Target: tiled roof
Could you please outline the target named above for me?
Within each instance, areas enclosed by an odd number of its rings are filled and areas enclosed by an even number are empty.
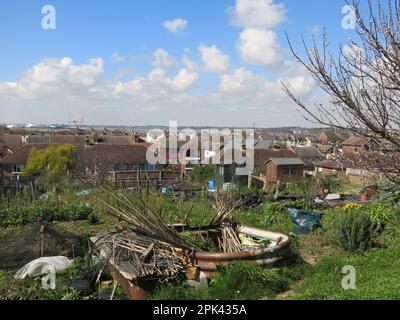
[[[22,136],[20,135],[1,135],[0,138],[3,144],[7,146],[10,150],[14,152],[22,146]]]
[[[49,146],[48,144],[26,144],[21,147],[12,153],[12,154],[5,158],[0,161],[0,164],[25,164],[30,154],[31,150],[35,148],[39,150],[42,150]]]
[[[27,143],[32,144],[85,144],[86,140],[86,136],[66,135],[32,135],[27,138]]]
[[[113,170],[114,165],[121,163],[143,165],[147,163],[146,154],[148,149],[144,146],[138,144],[126,145],[95,144],[97,145],[85,146],[87,145],[78,146],[78,162],[83,164],[92,171],[96,168],[102,168],[105,170]]]
[[[352,136],[343,142],[343,145],[348,146],[362,147],[369,143],[369,141],[367,138],[360,136]]]
[[[260,167],[265,165],[271,158],[298,158],[298,157],[294,151],[290,149],[271,149],[267,150],[255,150],[254,155],[254,163],[256,167]]]
[[[76,145],[77,151],[77,159],[78,165],[81,164],[91,169],[98,167],[106,167],[111,169],[115,164],[123,162],[131,164],[147,164],[146,156],[147,150],[145,146],[137,144],[131,145],[115,145],[103,144],[89,145],[79,144]],[[26,144],[11,155],[0,161],[0,164],[25,164],[27,161],[31,150],[35,148],[39,150],[42,150],[50,146],[49,144]]]
[[[256,150],[266,150],[270,149],[273,145],[273,141],[271,140],[261,140],[257,142],[256,142],[254,146]]]
[[[270,160],[278,166],[283,166],[288,165],[286,166],[295,165],[304,165],[304,163],[301,159],[297,158],[271,158]]]
[[[296,153],[301,157],[307,158],[308,159],[312,161],[318,161],[323,159],[324,158],[320,151],[317,148],[313,147],[297,147],[295,148],[294,148]]]
[[[318,167],[330,169],[340,170],[353,167],[349,163],[343,162],[336,160],[325,160],[321,161],[316,164]]]

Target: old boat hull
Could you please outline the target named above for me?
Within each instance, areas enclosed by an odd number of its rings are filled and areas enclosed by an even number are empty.
[[[193,255],[194,259],[194,263],[201,271],[205,272],[208,276],[212,276],[217,270],[218,266],[227,266],[235,262],[241,261],[252,265],[263,266],[273,266],[283,262],[290,254],[290,239],[287,235],[246,227],[241,227],[238,233],[258,238],[270,240],[277,244],[272,247],[270,247],[252,251],[247,251],[229,254],[221,253],[195,252]]]

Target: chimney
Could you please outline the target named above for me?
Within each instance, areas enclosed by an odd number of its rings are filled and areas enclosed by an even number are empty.
[[[97,142],[97,136],[96,134],[92,132],[91,134],[86,136],[86,144],[89,145],[95,145]]]
[[[133,135],[134,137],[134,143],[137,144],[139,143],[140,135],[136,130]]]

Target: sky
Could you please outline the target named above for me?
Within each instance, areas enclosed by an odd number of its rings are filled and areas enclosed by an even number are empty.
[[[178,121],[179,126],[253,126],[253,122],[258,127],[311,126],[298,112],[294,104],[282,90],[281,82],[286,83],[293,92],[309,103],[326,101],[309,74],[291,56],[285,34],[289,35],[295,48],[301,52],[301,35],[308,41],[314,36],[320,37],[324,28],[328,31],[330,42],[334,48],[345,43],[355,32],[342,27],[344,0],[145,0],[87,0],[83,1],[71,0],[1,0],[0,5],[0,123],[62,123],[83,118],[86,124],[101,125],[168,125],[168,121]],[[56,16],[49,15],[52,11],[41,11],[47,4],[53,7]]]

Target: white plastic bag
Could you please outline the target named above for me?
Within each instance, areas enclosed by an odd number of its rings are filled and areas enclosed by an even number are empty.
[[[27,276],[31,277],[35,277],[43,275],[48,274],[49,270],[53,270],[57,273],[62,273],[71,266],[73,260],[71,260],[66,257],[60,256],[55,257],[45,257],[37,259],[29,263],[24,266],[16,273],[15,278],[21,280],[25,279]]]

